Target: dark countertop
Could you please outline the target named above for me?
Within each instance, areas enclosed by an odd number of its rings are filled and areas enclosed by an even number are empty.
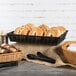
[[[33,63],[30,63],[22,61],[23,62],[20,62],[18,66],[10,67],[0,68],[0,76],[41,76],[39,75],[44,76],[48,76],[46,75],[51,76],[76,76],[76,69],[75,69],[68,67],[64,68],[66,67],[54,68],[47,66]]]

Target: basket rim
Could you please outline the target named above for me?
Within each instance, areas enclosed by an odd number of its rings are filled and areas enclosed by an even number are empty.
[[[68,30],[66,30],[63,34],[58,37],[54,37],[50,36],[51,37],[47,36],[38,36],[28,35],[24,35],[16,34],[12,33],[15,31],[10,31],[12,32],[7,33],[7,36],[20,36],[31,37],[42,37],[46,38],[44,37],[49,38],[59,38],[64,35],[64,34],[68,32]]]
[[[10,53],[0,54],[0,56],[4,55],[3,56],[7,55],[11,55],[20,54],[24,54],[24,52],[20,51],[18,52]]]
[[[23,35],[18,35],[17,33],[17,35],[12,32],[14,31],[7,33],[7,37],[11,40],[9,41],[16,42],[21,42],[26,43],[24,42],[29,43],[39,44],[50,45],[56,45],[63,41],[65,38],[67,34],[68,30],[66,30],[62,35],[58,37],[54,37],[50,36],[51,37],[45,36],[37,36]]]

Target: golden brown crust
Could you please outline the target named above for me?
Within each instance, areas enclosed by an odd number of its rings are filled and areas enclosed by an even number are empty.
[[[5,49],[0,47],[0,54],[7,53],[8,53],[8,50]]]
[[[31,31],[34,27],[34,24],[30,23],[29,23],[24,26],[24,27]]]
[[[29,24],[24,25],[15,29],[14,34],[27,35],[29,31],[30,31],[34,28],[34,24],[29,23]]]
[[[25,28],[21,31],[21,35],[28,35],[29,31],[27,28]]]
[[[19,27],[15,29],[14,34],[21,34],[21,33],[23,29],[23,27]]]
[[[53,27],[49,28],[49,29],[47,33],[47,36],[53,35],[51,36],[55,37],[59,37],[61,34],[60,30],[56,27]]]
[[[52,34],[50,30],[49,31],[48,30],[44,36],[52,36]]]
[[[47,32],[49,31],[44,31],[43,34],[43,36],[47,36]]]
[[[37,27],[35,28],[31,31],[30,30],[29,35],[41,36],[43,36],[43,30]]]
[[[41,28],[44,32],[48,30],[50,28],[46,25],[43,24],[38,27]]]
[[[10,53],[16,52],[21,51],[15,47],[15,46],[7,44],[1,44],[0,47],[0,54],[9,53]]]
[[[63,34],[66,30],[63,26],[53,27],[49,28],[48,26],[43,24],[38,27],[34,27],[34,24],[29,23],[27,24],[22,26],[15,29],[14,34],[26,35],[30,34],[28,35],[35,35],[36,33],[36,36],[49,36],[58,37]]]
[[[62,35],[64,32],[66,32],[66,28],[65,28],[62,26],[58,26],[58,28],[61,32]]]

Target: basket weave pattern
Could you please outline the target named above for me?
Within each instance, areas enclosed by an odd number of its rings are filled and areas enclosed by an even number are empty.
[[[17,52],[13,53],[9,53],[5,54],[0,54],[0,62],[6,62],[17,61],[21,60],[23,57],[23,52]]]
[[[54,37],[50,36],[52,37],[44,36],[46,37],[42,36],[37,36],[23,35],[17,35],[13,33],[13,31],[8,33],[7,35],[11,41],[18,42],[23,42],[30,43],[43,44],[52,45],[56,45],[63,41],[65,38],[68,31],[68,29],[66,32],[59,37]]]

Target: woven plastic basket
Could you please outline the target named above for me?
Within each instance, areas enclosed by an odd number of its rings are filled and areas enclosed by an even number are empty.
[[[17,61],[21,60],[23,57],[23,52],[22,51],[18,52],[12,53],[0,54],[0,64],[2,62],[6,62]]]
[[[51,37],[53,36],[49,37],[45,36],[46,37],[42,36],[37,36],[23,35],[17,35],[13,33],[13,31],[8,33],[7,36],[7,38],[8,36],[10,40],[15,42],[19,42],[30,43],[40,44],[44,44],[47,45],[45,44],[50,45],[56,45],[63,41],[65,38],[68,31],[68,29],[66,32],[59,37]]]

